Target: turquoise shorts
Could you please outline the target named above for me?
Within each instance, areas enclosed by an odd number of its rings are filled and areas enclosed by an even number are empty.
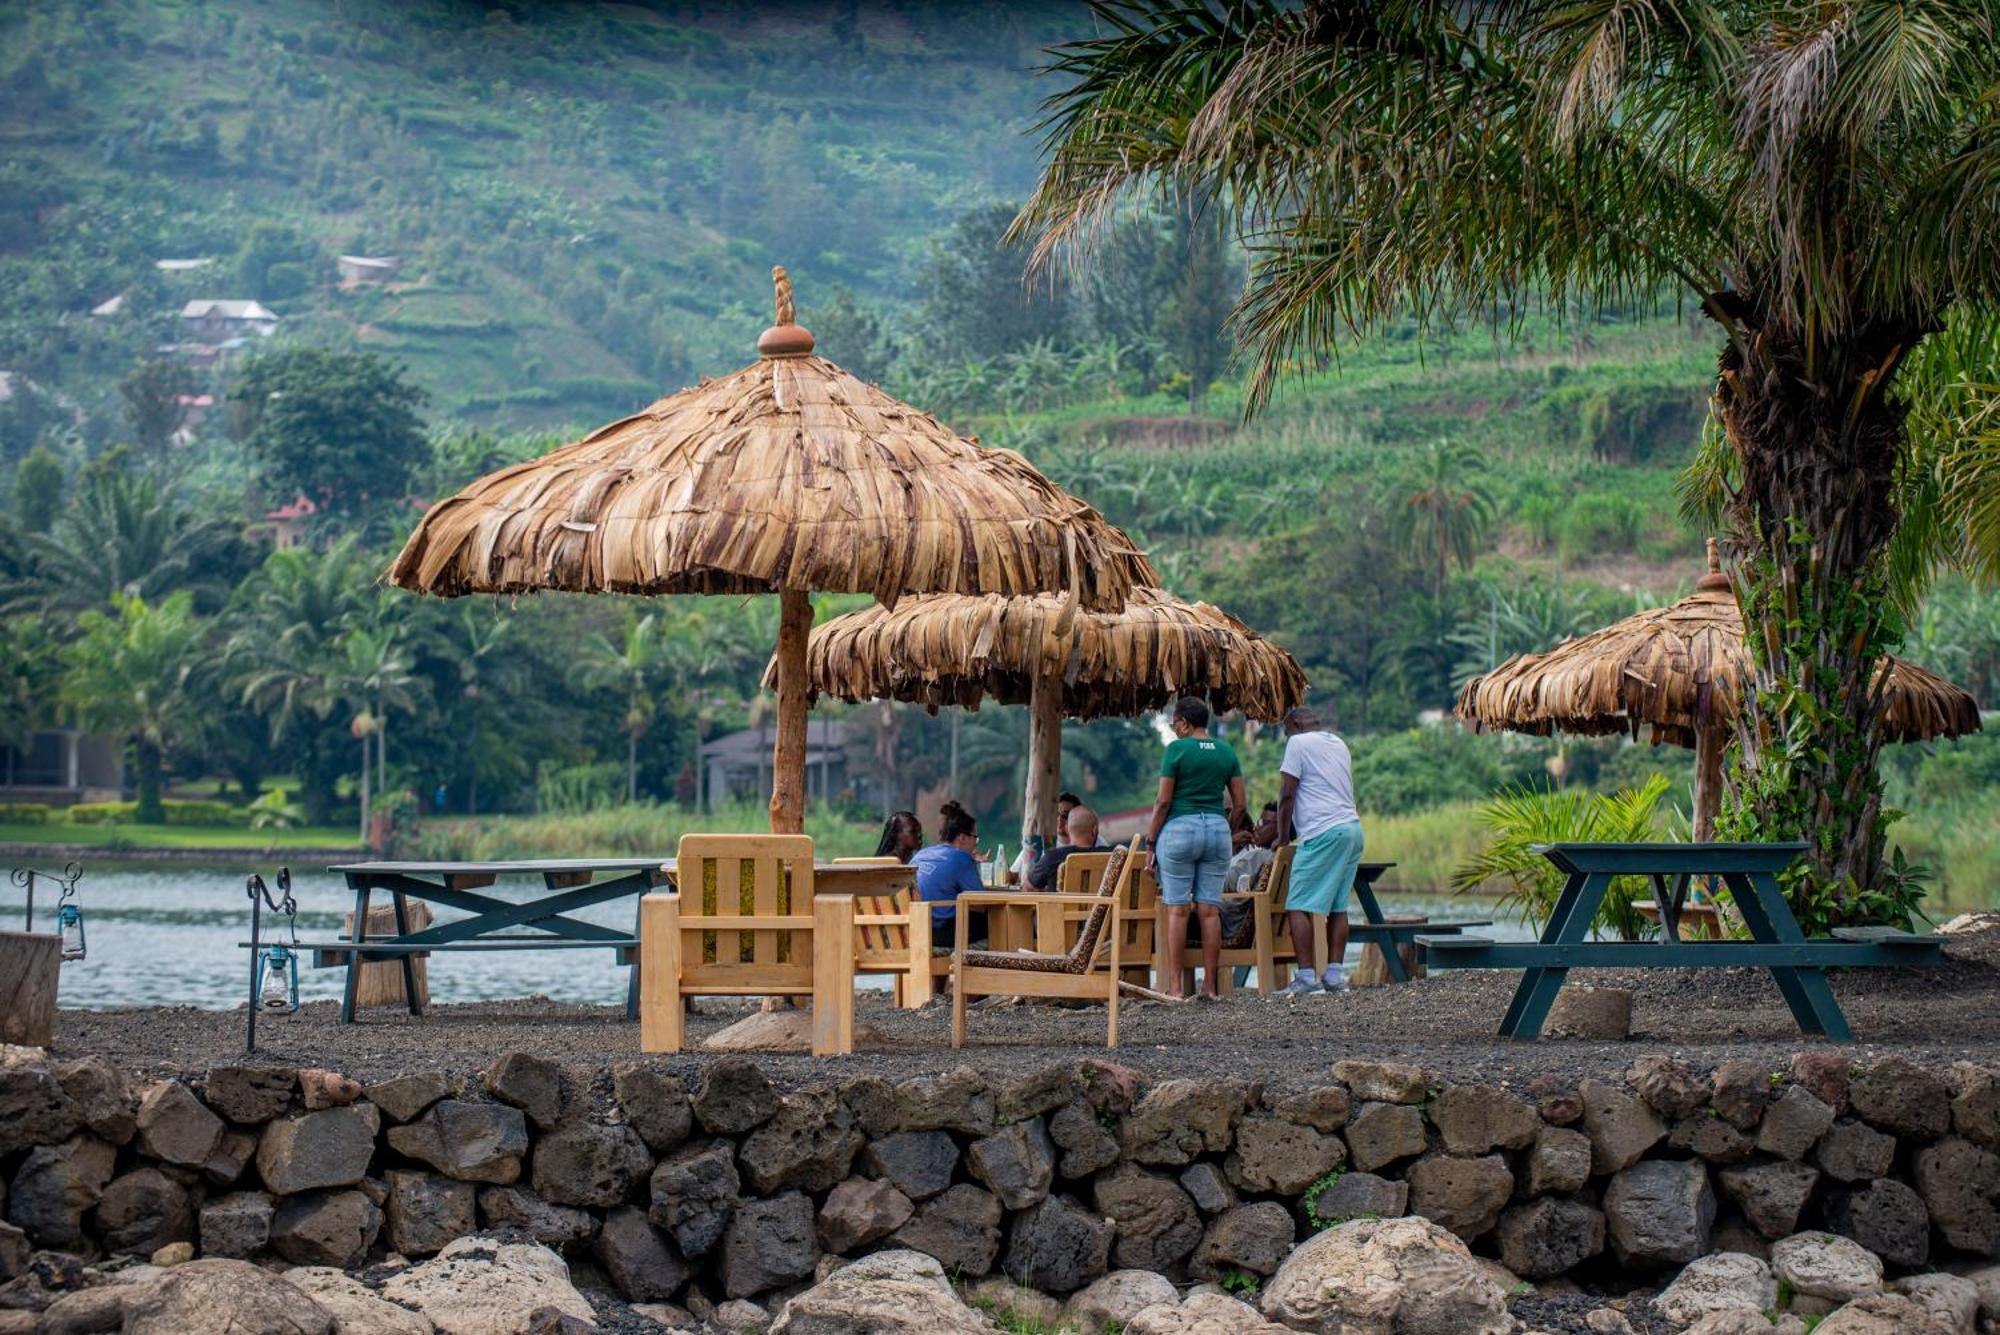
[[[1295,851],[1288,881],[1286,908],[1291,911],[1322,915],[1344,914],[1363,852],[1363,831],[1358,820],[1333,826],[1312,839],[1301,842]]]

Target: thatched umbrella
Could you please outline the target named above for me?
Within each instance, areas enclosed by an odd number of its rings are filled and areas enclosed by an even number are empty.
[[[982,447],[814,355],[812,335],[795,323],[790,282],[776,268],[776,324],[758,339],[760,361],[729,376],[701,383],[537,459],[495,472],[432,506],[389,570],[391,583],[442,596],[551,590],[640,594],[779,594],[782,608],[776,659],[778,707],[770,822],[777,833],[802,829],[808,696],[805,663],[813,591],[867,592],[888,604],[910,593],[1063,594],[1066,606],[1116,610],[1132,585],[1157,583],[1157,575],[1126,535],[1009,450]]]
[[[889,698],[936,707],[949,704],[975,708],[988,695],[1004,704],[1030,704],[1030,763],[1022,837],[1038,829],[1053,837],[1063,717],[1133,716],[1163,707],[1182,694],[1204,695],[1218,711],[1238,710],[1263,721],[1275,721],[1305,696],[1306,677],[1290,653],[1207,602],[1185,602],[1160,588],[1134,588],[1122,611],[1078,614],[1066,624],[1060,600],[1049,596],[1015,598],[944,596],[906,598],[893,609],[879,605],[833,619],[811,633],[807,670],[810,690],[850,701]]]
[[[1729,728],[1753,671],[1740,612],[1712,538],[1708,544],[1708,569],[1691,596],[1666,607],[1646,611],[1540,654],[1519,655],[1464,684],[1455,706],[1458,717],[1476,725],[1546,735],[1554,731],[1590,735],[1651,731],[1651,741],[1693,747],[1696,753],[1693,838],[1709,841],[1720,799],[1722,756]],[[1875,689],[1882,694],[1881,725],[1886,740],[1907,741],[1965,734],[1981,728],[1977,705],[1969,694],[1923,668],[1886,656],[1877,667]]]

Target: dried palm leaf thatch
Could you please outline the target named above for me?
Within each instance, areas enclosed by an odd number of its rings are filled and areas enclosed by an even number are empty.
[[[1478,726],[1534,733],[1610,734],[1650,729],[1651,740],[1694,748],[1702,734],[1720,732],[1736,713],[1753,670],[1738,606],[1710,542],[1710,568],[1693,595],[1664,608],[1649,610],[1540,654],[1519,655],[1465,684],[1456,703],[1457,716]],[[1882,728],[1887,740],[1906,741],[1962,735],[1981,728],[1977,705],[1969,694],[1925,669],[1887,657],[1877,667],[1877,688],[1883,691]]]
[[[1022,598],[931,596],[906,598],[893,609],[878,605],[839,617],[814,629],[808,645],[808,678],[812,691],[851,701],[890,698],[937,708],[948,703],[975,709],[986,696],[1006,705],[1030,703],[1037,680],[1060,682],[1059,711],[1066,717],[1132,716],[1160,708],[1182,695],[1202,695],[1219,711],[1235,710],[1273,723],[1305,696],[1307,678],[1292,654],[1207,602],[1184,602],[1162,589],[1135,587],[1122,611],[1078,614],[1067,631],[1061,627],[1062,600],[1052,596]]]
[[[766,355],[744,370],[679,392],[546,456],[496,471],[432,506],[389,569],[390,583],[441,596],[559,590],[640,594],[744,594],[786,590],[866,592],[890,604],[905,593],[1074,594],[1084,607],[1116,610],[1133,583],[1157,583],[1157,573],[1125,534],[1011,450],[983,447],[811,353],[812,337],[786,318],[759,342]]]

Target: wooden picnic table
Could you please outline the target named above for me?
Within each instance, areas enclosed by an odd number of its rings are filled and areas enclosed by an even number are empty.
[[[1571,967],[1670,968],[1751,966],[1768,968],[1802,1031],[1845,1043],[1854,1037],[1822,971],[1825,967],[1936,965],[1942,957],[1939,938],[1882,927],[1836,928],[1829,938],[1805,938],[1778,884],[1776,876],[1810,846],[1800,842],[1775,843],[1561,843],[1537,849],[1567,876],[1565,884],[1537,943],[1504,943],[1477,936],[1418,936],[1418,946],[1429,968],[1518,968],[1525,970],[1499,1029],[1501,1036],[1533,1041]],[[1662,936],[1656,941],[1595,941],[1588,936],[1613,879],[1640,875],[1654,881],[1662,920]],[[1679,927],[1690,883],[1706,876],[1726,886],[1750,934],[1750,940],[1681,940]]]
[[[332,866],[355,894],[353,934],[326,941],[297,943],[315,967],[347,967],[340,1021],[354,1023],[361,964],[389,959],[402,963],[409,1014],[421,1015],[412,959],[436,952],[497,951],[531,949],[609,949],[629,969],[625,1016],[638,1018],[638,901],[645,893],[674,881],[674,859],[664,857],[609,857],[496,861],[370,861]],[[911,881],[911,869],[821,862],[814,869],[816,892],[838,894],[887,893]],[[634,901],[634,926],[629,933],[569,916],[579,910],[629,897]],[[472,916],[412,931],[407,904],[413,899],[466,911]],[[396,931],[389,936],[369,936],[366,929],[368,902],[376,892],[387,892],[394,908]],[[540,878],[543,892],[517,901],[479,892],[503,878]],[[255,949],[273,943],[252,941],[239,944]],[[253,1015],[259,998],[249,998]]]

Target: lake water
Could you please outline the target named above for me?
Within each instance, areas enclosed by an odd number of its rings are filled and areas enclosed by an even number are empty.
[[[87,933],[88,957],[64,964],[59,999],[65,1008],[103,1009],[136,1005],[175,1005],[234,1010],[248,995],[248,952],[236,945],[249,938],[250,914],[243,871],[149,866],[114,870],[88,868],[77,890]],[[467,1002],[540,994],[561,1001],[598,1004],[623,1003],[627,976],[609,951],[511,951],[434,955],[429,962],[429,989],[433,1003]],[[328,940],[340,931],[353,900],[341,876],[295,868],[293,886],[299,906],[298,931],[303,939]],[[1425,913],[1441,919],[1497,918],[1487,933],[1505,939],[1526,939],[1532,934],[1485,901],[1383,891],[1381,899],[1385,913]],[[302,1000],[338,999],[345,970],[301,968]],[[584,910],[573,916],[625,931],[633,927],[633,905],[625,901]],[[20,889],[8,885],[0,904],[0,926],[18,931],[24,902]],[[54,894],[44,882],[36,894],[36,928],[54,931]],[[480,892],[502,898],[528,897],[532,882],[503,882]],[[283,933],[283,918],[265,912],[265,934]],[[433,907],[439,922],[466,916],[454,909]],[[270,880],[275,867],[261,869]]]

